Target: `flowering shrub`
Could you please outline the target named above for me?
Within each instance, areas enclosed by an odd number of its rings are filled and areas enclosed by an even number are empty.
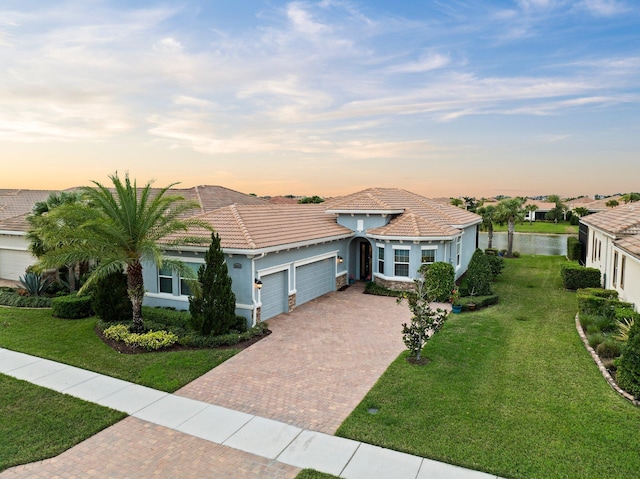
[[[140,334],[136,333],[131,333],[126,337],[124,339],[125,344],[132,346],[138,346],[150,351],[156,350],[171,346],[178,341],[178,336],[172,333],[165,331],[150,331],[147,333]]]
[[[103,331],[104,336],[109,339],[119,341],[124,341],[127,336],[130,335],[129,328],[125,325],[119,324],[117,325],[111,326]]]
[[[156,350],[171,346],[178,341],[178,336],[172,333],[165,331],[150,331],[142,334],[134,333],[130,333],[129,329],[126,325],[118,324],[105,329],[103,333],[105,337],[112,340],[121,341],[130,346],[141,347],[149,351]]]

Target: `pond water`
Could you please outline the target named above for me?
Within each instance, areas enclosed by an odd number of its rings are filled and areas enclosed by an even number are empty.
[[[523,254],[552,255],[566,255],[567,251],[567,238],[570,236],[576,236],[578,235],[558,234],[541,234],[521,233],[515,232],[514,237],[513,250]],[[499,250],[507,248],[507,232],[495,232],[493,236],[493,247]],[[488,236],[486,232],[479,232],[479,247],[483,249],[487,248],[488,240]]]

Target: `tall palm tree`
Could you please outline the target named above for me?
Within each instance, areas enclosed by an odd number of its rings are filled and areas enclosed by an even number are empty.
[[[488,234],[488,243],[487,247],[492,248],[493,235],[494,231],[493,226],[495,219],[496,210],[496,206],[492,205],[488,205],[486,206],[482,206],[476,209],[476,213],[482,217],[482,222],[481,224],[482,228],[486,230]]]
[[[116,173],[110,177],[113,184],[113,190],[93,180],[95,187],[86,186],[81,188],[86,202],[59,206],[50,212],[52,223],[57,227],[42,232],[44,244],[57,246],[48,250],[40,259],[41,267],[53,267],[85,261],[96,261],[96,266],[79,292],[80,294],[97,281],[114,272],[124,270],[127,276],[128,294],[133,310],[133,330],[140,331],[145,330],[141,308],[145,292],[142,270],[142,261],[150,261],[161,267],[164,261],[187,277],[188,270],[182,262],[163,260],[160,241],[173,245],[204,242],[208,240],[186,236],[188,229],[193,226],[211,229],[209,225],[197,219],[185,217],[186,212],[200,206],[196,201],[185,201],[183,197],[166,193],[176,182],[156,191],[151,188],[152,180],[138,190],[135,180],[131,182],[127,173],[123,183]]]
[[[523,204],[526,199],[518,197],[516,198],[511,198],[500,201],[496,208],[496,221],[502,224],[507,223],[508,227],[508,243],[506,256],[512,256],[513,250],[513,241],[516,223],[522,223],[524,219],[524,211]]]
[[[526,214],[528,212],[530,225],[531,225],[536,211],[539,209],[537,205],[531,203],[524,206],[524,210]]]

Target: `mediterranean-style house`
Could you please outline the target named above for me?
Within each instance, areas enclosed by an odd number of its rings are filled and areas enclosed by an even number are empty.
[[[640,302],[640,246],[640,206],[630,203],[583,217],[580,221],[580,239],[583,246],[585,266],[599,269],[602,274],[602,287],[618,291],[620,299],[633,303],[637,306]]]
[[[479,216],[460,208],[436,202],[402,189],[390,188],[372,188],[317,204],[273,204],[258,198],[216,186],[202,186],[174,192],[201,203],[201,210],[193,213],[211,225],[221,238],[221,247],[226,256],[237,304],[236,312],[252,324],[290,311],[297,306],[342,287],[355,280],[371,280],[393,289],[409,289],[421,265],[441,261],[453,264],[457,279],[464,273],[477,246]],[[176,271],[166,268],[158,269],[152,262],[142,265],[146,291],[145,304],[188,309],[188,283]],[[164,253],[166,257],[179,259],[196,272],[204,260],[208,245],[170,247],[168,241]],[[23,243],[18,247],[27,252],[26,233],[28,226],[24,216],[0,222],[0,231]],[[211,232],[196,229],[189,233],[209,237]],[[19,273],[5,279],[16,279],[24,273],[24,268]],[[8,242],[0,237],[0,251]]]

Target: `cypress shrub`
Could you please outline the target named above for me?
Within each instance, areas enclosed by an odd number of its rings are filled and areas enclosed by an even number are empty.
[[[92,316],[93,312],[91,306],[92,298],[89,296],[78,296],[74,294],[74,295],[61,296],[53,299],[51,304],[53,316],[65,319],[77,319]]]
[[[601,274],[599,270],[595,268],[589,268],[581,266],[576,263],[566,263],[561,266],[561,272],[564,288],[570,290],[576,290],[582,288],[596,288],[601,286]]]
[[[216,232],[211,234],[212,242],[205,256],[205,264],[198,269],[198,280],[202,287],[202,291],[189,298],[189,308],[194,329],[205,335],[221,335],[230,332],[234,327],[236,323],[235,307],[236,303],[235,295],[232,290],[232,281],[229,275],[224,255],[220,246],[220,238]]]
[[[580,260],[582,251],[582,245],[577,237],[573,236],[569,236],[567,239],[567,256],[569,260],[576,261]]]

